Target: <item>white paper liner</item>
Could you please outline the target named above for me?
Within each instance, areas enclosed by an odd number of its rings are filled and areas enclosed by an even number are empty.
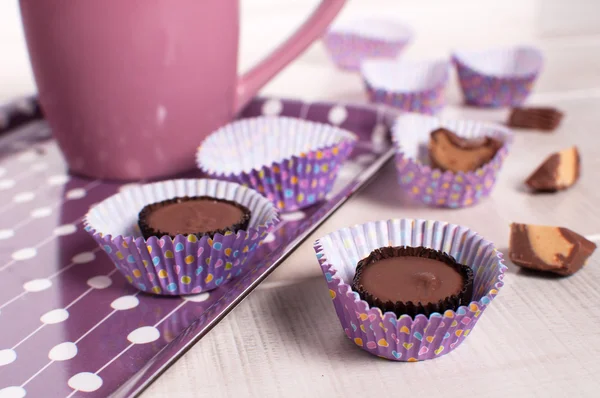
[[[361,65],[361,72],[364,79],[371,87],[388,91],[405,93],[426,91],[440,86],[445,84],[448,79],[449,71],[451,66],[449,60],[430,60],[414,61],[397,59],[397,60],[373,59],[364,61]]]
[[[404,42],[410,40],[413,35],[412,29],[406,24],[400,21],[390,19],[376,18],[358,18],[356,19],[350,19],[340,20],[331,25],[329,32],[338,34],[358,36],[373,40],[377,40],[391,42],[399,41]]]
[[[241,120],[225,126],[208,137],[200,147],[197,154],[198,167],[212,177],[234,181],[253,188],[264,195],[276,205],[278,209],[289,211],[296,210],[309,206],[324,198],[332,188],[341,165],[350,154],[357,140],[356,135],[344,129],[325,124],[287,117],[275,117],[268,116]]]
[[[353,133],[334,126],[290,117],[262,116],[260,117],[243,119],[229,124],[219,129],[209,136],[200,146],[197,153],[197,163],[201,169],[212,174],[225,175],[248,173],[289,159],[293,156],[299,156],[346,141],[356,141],[357,137]]]
[[[453,57],[463,64],[484,75],[500,78],[523,77],[535,75],[541,70],[543,63],[543,57],[540,51],[533,47],[521,46],[516,47],[491,49],[474,51],[464,50],[458,50],[453,53]]]

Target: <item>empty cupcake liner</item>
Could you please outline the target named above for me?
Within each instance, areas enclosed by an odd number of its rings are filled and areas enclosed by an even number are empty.
[[[498,293],[503,284],[505,266],[500,252],[489,242],[473,231],[465,227],[438,221],[402,219],[372,222],[336,231],[316,241],[314,247],[339,319],[347,337],[362,349],[374,355],[396,361],[417,361],[431,359],[447,354],[460,345],[471,332],[484,311]],[[372,308],[350,288],[357,263],[377,247],[390,246],[422,246],[446,252],[456,258],[458,262],[470,266],[474,272],[473,301],[467,306],[461,306],[455,311],[448,310],[441,314],[435,313],[428,317],[418,314],[414,319],[406,314],[398,318],[393,312],[382,313],[378,308]]]
[[[163,295],[175,295],[194,294],[214,289],[228,282],[252,266],[251,257],[278,220],[277,211],[269,201],[257,192],[234,183],[207,179],[182,179],[153,183],[130,188],[108,198],[91,208],[84,219],[85,228],[112,260],[117,268],[133,286],[145,292]],[[168,236],[143,238],[138,227],[138,215],[143,206],[176,197],[205,195],[234,201],[247,207],[251,212],[249,229],[234,233],[229,231],[224,234],[215,234],[212,239],[207,236],[177,235],[174,240]]]
[[[325,36],[323,40],[333,62],[341,69],[349,71],[359,71],[362,60],[372,58],[396,58],[412,39],[412,30],[406,25],[398,21],[378,19],[360,19],[340,22],[333,25]]]
[[[513,48],[496,49],[484,51],[458,51],[453,54],[453,61],[456,66],[460,84],[467,104],[486,107],[518,106],[522,104],[530,93],[543,65],[543,57],[540,51],[531,47],[515,47]]]
[[[262,117],[243,119],[226,125],[209,136],[198,149],[197,156],[198,167],[212,177],[236,182],[255,189],[269,199],[279,210],[290,211],[305,208],[324,198],[333,187],[339,168],[352,151],[357,139],[353,133],[334,126],[295,118],[266,116]]]
[[[385,104],[405,111],[432,114],[439,112],[445,106],[445,89],[449,76],[450,64],[447,60],[427,61],[377,60],[366,60],[361,67],[361,73],[371,102]]]
[[[399,184],[406,191],[414,198],[430,206],[454,208],[464,207],[478,203],[483,198],[489,196],[493,189],[499,172],[508,152],[512,137],[511,131],[503,126],[488,123],[466,120],[446,120],[431,116],[407,113],[400,116],[395,123],[392,130],[392,137],[397,150],[395,159]],[[444,172],[438,169],[432,169],[429,165],[428,144],[431,132],[441,127],[446,128],[462,137],[471,138],[486,136],[496,137],[504,142],[504,146],[499,150],[491,161],[475,171],[454,173],[450,171]]]

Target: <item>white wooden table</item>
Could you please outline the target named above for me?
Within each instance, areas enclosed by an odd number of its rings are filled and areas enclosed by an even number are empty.
[[[554,134],[519,132],[493,195],[476,207],[458,210],[429,209],[409,202],[396,186],[394,165],[389,164],[369,187],[349,202],[238,307],[149,388],[143,397],[250,396],[397,396],[492,397],[525,396],[561,397],[600,396],[600,257],[594,254],[587,267],[568,279],[531,277],[510,264],[504,288],[462,346],[451,354],[432,361],[410,364],[389,362],[366,354],[344,337],[312,249],[312,241],[326,233],[351,224],[380,219],[403,217],[436,219],[463,224],[479,232],[506,252],[510,221],[562,225],[585,235],[600,234],[599,186],[600,148],[600,3],[596,0],[429,0],[351,0],[340,18],[362,15],[393,15],[415,26],[416,41],[405,54],[412,58],[446,56],[451,48],[524,43],[539,45],[546,57],[546,66],[529,103],[556,106],[567,113],[562,126]],[[321,43],[316,43],[263,90],[266,95],[324,100],[366,101],[359,76],[337,71],[329,61]],[[248,67],[302,19],[316,0],[242,0],[243,16],[241,69]],[[19,26],[16,1],[3,1],[0,10],[0,101],[35,91]],[[523,179],[549,153],[577,143],[582,155],[583,177],[570,191],[554,195],[532,196],[521,187]],[[507,111],[470,109],[460,106],[460,94],[454,78],[448,90],[450,103],[443,115],[503,122]]]

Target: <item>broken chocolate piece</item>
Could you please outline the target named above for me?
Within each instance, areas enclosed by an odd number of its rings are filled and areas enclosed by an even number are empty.
[[[554,273],[564,276],[572,275],[583,267],[587,258],[591,256],[597,245],[584,237],[566,228],[551,226],[520,224],[512,223],[509,247],[509,258],[515,264],[522,267],[538,271],[545,271]]]
[[[469,139],[461,137],[446,129],[441,128],[432,132],[430,136],[429,149],[430,160],[433,168],[437,168],[443,171],[462,172],[474,171],[491,161],[503,144],[501,140],[491,137],[481,137]]]
[[[550,155],[527,179],[525,183],[534,191],[545,192],[554,192],[560,190],[566,189],[573,185],[579,178],[580,174],[580,156],[576,146]]]
[[[507,124],[511,127],[534,129],[549,131],[556,129],[560,123],[563,117],[563,113],[554,108],[548,107],[523,107],[512,109]]]

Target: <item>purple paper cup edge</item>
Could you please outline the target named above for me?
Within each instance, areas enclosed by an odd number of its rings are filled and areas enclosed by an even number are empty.
[[[533,90],[533,87],[541,71],[541,67],[534,73],[522,76],[510,76],[502,77],[484,74],[466,64],[453,54],[452,61],[456,68],[459,82],[466,104],[475,106],[493,108],[522,105],[529,96]]]
[[[338,142],[331,145],[313,149],[301,155],[294,155],[269,165],[263,165],[260,169],[255,168],[248,172],[232,173],[219,173],[200,159],[200,149],[197,154],[197,164],[198,168],[212,178],[239,183],[240,185],[254,189],[273,203],[278,210],[288,212],[299,210],[310,206],[323,199],[333,188],[339,169],[351,154],[358,139],[354,133],[333,125],[333,128],[341,131],[348,135]]]
[[[360,64],[362,60],[370,58],[380,58],[393,59],[398,57],[404,49],[407,46],[413,41],[414,34],[398,40],[386,40],[370,38],[354,33],[345,33],[329,31],[322,39],[329,55],[333,62],[339,69],[351,72],[358,72],[360,69]]]
[[[444,80],[430,89],[418,91],[406,92],[399,92],[391,91],[381,88],[375,88],[365,79],[363,79],[369,101],[373,103],[384,104],[408,112],[414,112],[432,115],[439,113],[444,107],[446,102],[445,94],[445,90],[448,79],[448,75]]]

